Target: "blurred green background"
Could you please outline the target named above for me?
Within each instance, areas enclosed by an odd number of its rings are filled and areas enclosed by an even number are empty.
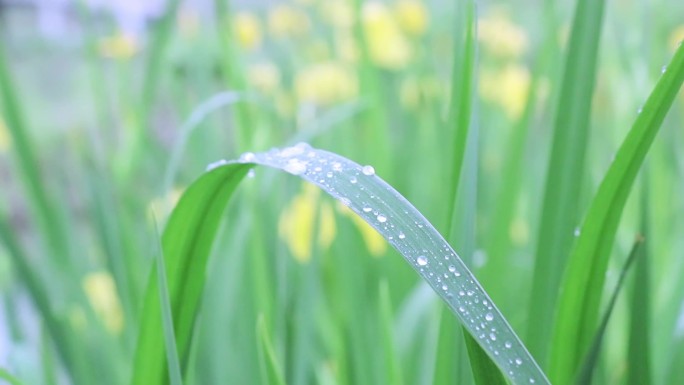
[[[452,122],[447,119],[453,62],[460,57],[458,2],[406,0],[178,1],[123,2],[53,1],[0,1],[0,50],[7,72],[0,101],[0,295],[0,366],[26,383],[125,383],[129,379],[144,289],[157,247],[156,220],[161,227],[183,190],[213,161],[302,141],[375,167],[378,174],[395,187],[443,232],[448,224],[448,168]],[[403,260],[371,228],[313,187],[264,169],[257,169],[238,191],[229,208],[207,272],[207,285],[187,383],[266,383],[260,371],[256,324],[263,315],[288,384],[334,384],[389,383],[387,374],[397,361],[405,384],[470,382],[470,370],[454,361],[456,376],[435,371],[442,304]],[[459,210],[473,242],[453,244],[525,342],[536,326],[529,309],[545,187],[554,125],[567,46],[574,1],[480,1],[478,7],[474,107],[468,149],[472,175],[466,176],[477,205]],[[684,339],[684,98],[680,93],[651,151],[621,223],[606,279],[605,298],[610,294],[635,238],[647,222],[648,272],[621,295],[610,322],[595,383],[629,383],[629,331],[635,309],[627,296],[647,284],[649,308],[636,310],[646,314],[650,357],[652,384],[671,384],[683,377]],[[586,154],[577,225],[640,108],[684,34],[684,3],[667,0],[618,0],[607,2],[603,21]],[[386,283],[391,301],[391,318],[382,317],[380,288]],[[63,356],[74,356],[78,374],[65,370]],[[378,335],[391,329],[393,348],[380,344]]]

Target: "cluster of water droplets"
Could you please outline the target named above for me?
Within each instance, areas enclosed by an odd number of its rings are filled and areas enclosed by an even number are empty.
[[[241,155],[237,162],[262,164],[281,169],[317,185],[361,216],[387,239],[391,245],[407,258],[414,267],[447,302],[468,329],[491,351],[502,368],[518,383],[535,383],[535,378],[530,378],[530,371],[517,369],[524,365],[535,366],[529,355],[487,295],[455,252],[421,214],[395,190],[376,175],[375,169],[369,165],[362,166],[334,154],[314,149],[306,143],[300,143],[293,146],[256,154],[247,152]],[[536,377],[539,382],[546,383],[546,378]]]

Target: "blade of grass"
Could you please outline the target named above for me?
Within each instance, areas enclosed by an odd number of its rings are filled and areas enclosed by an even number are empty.
[[[391,300],[387,281],[383,280],[380,284],[379,293],[379,301],[380,327],[382,331],[382,344],[383,346],[386,371],[385,377],[388,383],[399,385],[404,384],[403,377],[395,346],[394,335],[393,316],[392,311]]]
[[[628,385],[652,385],[651,357],[650,318],[652,314],[651,301],[651,281],[650,276],[651,264],[648,243],[640,248],[640,255],[636,262],[636,269],[631,289],[629,326],[628,363],[626,379]],[[641,228],[644,239],[648,237],[650,232],[648,223],[650,204],[647,171],[642,175],[641,202]]]
[[[606,271],[610,253],[622,212],[639,169],[660,127],[684,80],[684,47],[680,46],[649,97],[618,151],[591,204],[584,222],[581,233],[573,249],[561,289],[553,338],[550,371],[551,378],[554,383],[563,384],[572,379],[581,359],[588,348],[595,330]]]
[[[601,321],[595,335],[590,349],[584,358],[582,368],[574,383],[580,385],[591,384],[594,370],[597,365],[604,335],[613,310],[627,274],[635,259],[639,258],[643,258],[643,247],[644,239],[640,234],[635,241],[629,256],[622,269],[619,277]]]
[[[10,385],[22,385],[22,382],[17,378],[4,369],[0,368],[0,379],[4,380],[5,381]]]
[[[175,326],[175,332],[182,373],[187,363],[193,327],[199,304],[200,296],[204,286],[206,265],[213,241],[219,226],[222,213],[229,198],[239,182],[249,170],[249,165],[241,165],[228,168],[221,168],[211,173],[207,173],[200,183],[193,184],[183,195],[183,204],[179,204],[173,212],[162,236],[162,248],[167,268],[168,289]],[[132,384],[151,385],[165,383],[166,359],[160,348],[163,343],[163,337],[158,325],[161,313],[158,295],[157,279],[152,274],[148,280],[133,369]]]
[[[514,384],[548,384],[548,380],[492,301],[456,253],[430,223],[400,194],[376,175],[372,166],[361,166],[343,157],[302,144],[281,150],[276,149],[260,154],[244,153],[238,162],[221,162],[189,187],[172,214],[163,236],[163,245],[168,268],[169,290],[174,318],[178,320],[176,333],[182,365],[184,365],[205,278],[206,262],[224,206],[240,180],[254,163],[284,170],[316,185],[346,205],[379,232],[435,290],[497,365]],[[133,384],[161,384],[165,363],[163,355],[160,351],[161,335],[154,322],[159,316],[159,303],[154,300],[155,280],[150,279],[148,288],[136,355]]]
[[[286,384],[283,374],[274,351],[268,329],[264,318],[261,314],[257,320],[257,344],[259,348],[259,358],[262,375],[262,381],[267,384],[284,385]]]
[[[159,298],[162,316],[162,327],[164,335],[164,342],[168,367],[168,376],[170,385],[182,385],[182,378],[178,356],[178,352],[175,339],[172,313],[168,290],[166,270],[164,262],[163,251],[157,226],[156,215],[154,221],[158,247],[155,253],[155,268],[157,272],[157,279],[159,291]]]
[[[547,359],[555,306],[560,282],[572,244],[574,231],[578,221],[578,210],[584,170],[585,154],[597,63],[597,54],[603,17],[604,0],[578,0],[575,10],[568,51],[565,58],[564,72],[556,115],[552,148],[547,175],[536,254],[529,313],[529,320],[528,341],[531,351],[543,366]]]

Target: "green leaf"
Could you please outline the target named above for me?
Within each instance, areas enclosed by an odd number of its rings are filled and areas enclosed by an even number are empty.
[[[600,38],[604,4],[604,0],[579,0],[576,6],[567,54],[555,121],[553,141],[546,182],[537,247],[529,315],[529,328],[527,336],[531,351],[544,366],[547,359],[556,301],[562,276],[573,240],[574,230],[579,220],[578,209],[584,171],[585,152],[590,124],[591,101],[595,83],[598,47]]]
[[[561,290],[552,344],[553,348],[550,366],[550,376],[554,384],[565,384],[573,378],[582,358],[588,349],[596,329],[600,301],[603,291],[604,280],[612,246],[623,209],[636,176],[669,108],[673,102],[684,80],[684,47],[680,46],[649,97],[618,151],[591,204],[581,230],[581,234],[573,249]]]
[[[248,171],[249,165],[234,165],[230,167],[223,167],[206,174],[197,182],[190,186],[173,212],[162,235],[162,246],[167,272],[168,286],[181,369],[185,371],[187,365],[193,328],[205,282],[206,263],[224,210],[228,200],[240,181]],[[132,383],[149,385],[166,383],[166,363],[162,330],[158,326],[162,320],[157,279],[153,270],[148,281],[135,356]]]
[[[489,356],[514,384],[548,384],[548,380],[487,294],[455,252],[429,222],[400,194],[376,175],[372,167],[359,165],[336,154],[314,149],[303,143],[281,150],[276,149],[260,154],[244,153],[238,161],[217,167],[200,178],[188,188],[172,214],[162,239],[168,273],[169,289],[181,364],[185,370],[192,331],[205,279],[206,262],[226,203],[239,181],[253,164],[260,164],[284,170],[316,185],[347,206],[377,230],[394,247],[440,296]],[[159,302],[157,298],[156,280],[150,278],[143,315],[136,358],[133,384],[163,384],[165,364],[161,332],[156,326],[160,318]]]
[[[5,381],[10,385],[22,385],[22,382],[7,371],[4,369],[0,368],[0,379],[1,379]]]
[[[266,384],[284,385],[286,384],[279,364],[274,351],[268,329],[263,315],[260,315],[257,320],[257,342],[259,349],[259,357],[262,374],[262,378]]]
[[[584,358],[584,362],[581,370],[575,382],[578,385],[591,384],[594,370],[599,360],[599,356],[604,335],[613,310],[619,294],[622,288],[626,275],[634,261],[642,254],[644,238],[638,235],[631,252],[620,273],[617,284],[614,289],[607,307],[602,318],[602,320],[594,337],[590,350]]]

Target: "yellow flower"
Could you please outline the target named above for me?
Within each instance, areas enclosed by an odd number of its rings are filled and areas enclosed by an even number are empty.
[[[114,333],[119,333],[123,330],[124,320],[120,302],[117,294],[114,281],[109,273],[105,272],[95,272],[87,275],[84,279],[82,284],[85,292],[95,312],[108,330]]]
[[[133,36],[124,34],[123,32],[119,32],[112,36],[100,39],[98,44],[98,48],[100,55],[106,58],[117,59],[129,59],[135,55],[139,51],[139,47],[138,43]]]
[[[184,189],[176,187],[169,191],[166,196],[154,198],[148,205],[147,208],[148,219],[151,221],[157,220],[160,225],[166,219],[173,209],[184,192]]]
[[[256,49],[260,46],[262,39],[262,31],[261,24],[258,18],[250,12],[242,11],[235,15],[233,23],[233,31],[240,46],[248,50],[252,50]]]
[[[486,70],[482,70],[480,74],[479,85],[479,92],[483,99],[489,102],[497,104],[501,106],[509,118],[515,120],[521,117],[523,111],[526,104],[529,91],[530,81],[530,75],[527,68],[516,64],[510,64],[498,71]]]
[[[378,66],[390,70],[398,70],[406,67],[412,56],[412,50],[410,45],[406,38],[402,33],[397,23],[388,9],[382,2],[376,1],[368,1],[363,3],[362,13],[363,29],[367,43],[369,56],[371,61]]]
[[[305,12],[298,8],[285,4],[281,4],[273,7],[269,10],[268,17],[268,25],[270,34],[277,38],[300,37],[305,35],[309,32],[311,24],[309,17]]]
[[[247,69],[247,77],[249,84],[259,91],[265,94],[271,94],[275,92],[280,85],[281,78],[279,68],[271,62],[259,62],[249,66]]]
[[[438,98],[441,92],[440,85],[436,78],[428,77],[420,78],[411,76],[403,79],[400,86],[400,100],[402,105],[406,108],[413,110],[415,110],[428,103]]]
[[[420,36],[424,34],[427,29],[429,18],[428,12],[422,1],[416,0],[400,0],[395,4],[394,11],[397,21],[402,30],[408,34],[414,36]]]
[[[296,74],[294,82],[295,92],[299,102],[312,102],[321,105],[329,105],[351,99],[358,94],[358,80],[355,72],[340,63],[332,62],[317,63],[305,68]]]
[[[386,253],[387,247],[387,242],[375,229],[345,205],[340,202],[337,206],[338,210],[344,215],[350,218],[360,232],[365,244],[371,255],[377,257],[382,256]]]
[[[501,11],[494,11],[493,14],[486,16],[478,21],[478,38],[484,49],[490,54],[500,57],[519,57],[527,50],[528,44],[528,38],[526,32],[520,27],[514,23]]]
[[[335,33],[334,38],[334,48],[336,57],[346,63],[353,64],[357,63],[360,55],[358,47],[356,41],[350,31],[345,32],[339,32]]]
[[[669,46],[670,48],[673,53],[684,40],[684,24],[675,28],[670,35],[669,40]]]
[[[353,8],[351,5],[350,1],[342,0],[328,0],[320,3],[320,12],[323,19],[324,20],[334,27],[341,29],[351,29],[354,23],[355,17]]]
[[[312,184],[304,183],[302,192],[293,199],[283,212],[279,221],[279,235],[285,242],[296,260],[301,263],[307,263],[311,259],[316,220],[318,214],[318,231],[317,245],[322,250],[328,249],[336,234],[336,228],[332,206],[327,202],[320,202],[320,189]]]
[[[8,150],[10,148],[11,144],[11,138],[8,132],[8,129],[1,116],[0,119],[0,152],[4,152]]]

